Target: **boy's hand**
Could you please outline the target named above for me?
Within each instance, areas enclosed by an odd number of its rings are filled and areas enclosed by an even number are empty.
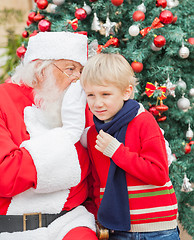
[[[110,143],[114,138],[115,137],[113,137],[109,134],[105,132],[102,130],[100,130],[99,135],[98,133],[97,138],[95,148],[101,152],[104,153],[105,150]]]

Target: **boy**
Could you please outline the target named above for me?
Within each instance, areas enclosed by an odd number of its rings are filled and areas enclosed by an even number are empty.
[[[168,175],[168,164],[164,138],[160,129],[154,118],[149,112],[144,109],[142,105],[132,99],[134,95],[133,91],[136,81],[131,67],[125,58],[118,54],[99,54],[89,59],[82,73],[81,80],[82,87],[85,90],[89,107],[94,116],[94,121],[95,125],[90,128],[87,135],[88,143],[88,150],[93,165],[92,170],[94,180],[93,189],[94,200],[98,208],[97,219],[102,225],[110,230],[110,239],[165,239],[166,240],[179,239],[177,224],[177,202],[174,190]]]

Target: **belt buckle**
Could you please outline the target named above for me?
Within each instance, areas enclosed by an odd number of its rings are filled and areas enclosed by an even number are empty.
[[[42,226],[42,214],[40,213],[26,213],[28,214],[23,214],[23,231],[26,231],[26,219],[27,221],[26,217],[32,215],[38,215],[39,217],[39,228],[43,227]]]

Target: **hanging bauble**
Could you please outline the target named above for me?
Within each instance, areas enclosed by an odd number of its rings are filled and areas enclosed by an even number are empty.
[[[175,16],[173,16],[172,24],[176,23],[176,22],[178,18],[176,14]]]
[[[163,48],[159,48],[155,46],[154,42],[152,42],[151,47],[152,50],[155,51],[159,51]]]
[[[57,5],[57,6],[61,5],[66,1],[64,0],[53,0],[53,4]]]
[[[84,20],[87,16],[87,15],[86,11],[82,8],[77,8],[79,9],[76,9],[75,13],[75,17],[79,20]]]
[[[36,12],[33,12],[29,13],[28,17],[29,21],[34,22],[34,18],[36,14]]]
[[[172,23],[173,19],[173,15],[171,11],[167,10],[165,10],[161,12],[159,16],[160,21],[164,24],[168,24]]]
[[[192,45],[194,45],[194,37],[192,37],[188,39],[188,42]]]
[[[50,11],[51,13],[55,13],[56,12],[56,8],[58,6],[54,4],[50,4]]]
[[[167,5],[170,9],[171,8],[175,7],[179,5],[179,1],[177,0],[167,0]]]
[[[190,126],[190,122],[189,125],[188,129],[186,133],[186,137],[189,141],[190,140],[193,138],[194,134]]]
[[[31,33],[29,37],[31,37],[37,35],[38,31],[36,30],[34,30],[33,33]]]
[[[94,16],[91,27],[91,30],[98,31],[101,29],[99,20],[96,13],[94,13]]]
[[[167,93],[165,94],[169,95],[173,95],[171,96],[175,97],[175,89],[177,85],[172,83],[170,80],[169,75],[168,76],[168,77],[166,81],[165,85],[167,89]]]
[[[143,69],[143,64],[140,62],[135,61],[131,63],[131,66],[134,71],[134,72],[138,73],[142,71]]]
[[[24,31],[22,34],[23,39],[24,38],[28,38],[29,34],[27,31]]]
[[[155,46],[159,48],[163,47],[166,43],[166,40],[164,36],[160,35],[159,35],[154,38],[154,42]]]
[[[165,8],[167,5],[167,1],[165,0],[157,0],[156,3],[156,7],[160,7]]]
[[[185,112],[189,109],[190,105],[190,103],[189,99],[188,99],[183,96],[182,95],[182,99],[181,97],[177,102],[177,105],[179,109]]]
[[[134,21],[143,21],[145,18],[145,14],[141,11],[137,10],[139,11],[136,11],[134,12],[132,17]]]
[[[33,23],[29,20],[26,21],[27,26],[29,26]]]
[[[137,10],[142,11],[144,13],[146,13],[146,8],[143,2],[142,4],[141,4],[137,6]]]
[[[26,49],[23,45],[19,47],[18,47],[16,51],[16,53],[19,58],[23,58],[25,54],[26,50]]]
[[[51,22],[45,19],[41,20],[38,24],[38,28],[41,32],[50,31],[51,27]]]
[[[163,112],[168,110],[168,106],[163,104],[162,100],[160,103],[161,104],[156,106],[156,110],[160,112],[160,113],[164,113]]]
[[[194,97],[194,88],[191,88],[189,91],[189,95],[192,97]]]
[[[130,35],[133,36],[137,36],[139,34],[140,30],[138,25],[133,25],[129,27],[129,31],[128,29]]]
[[[181,191],[184,192],[189,192],[193,191],[192,186],[191,188],[191,183],[190,183],[188,178],[187,177],[185,173],[182,186]]]
[[[178,86],[184,90],[186,90],[187,85],[186,84],[181,78],[182,77],[180,77],[176,84]]]
[[[112,4],[116,6],[120,6],[123,2],[125,0],[111,0]]]
[[[168,118],[165,116],[158,116],[156,120],[159,122],[162,122],[166,120]]]
[[[159,111],[157,110],[155,105],[152,105],[150,106],[148,111],[154,116],[158,116],[159,115]]]
[[[179,56],[184,59],[188,57],[190,53],[190,52],[188,48],[183,45],[185,44],[182,44],[182,46],[179,51]]]
[[[116,34],[115,33],[113,29],[114,26],[115,28],[116,22],[111,22],[109,18],[109,13],[107,13],[107,16],[105,24],[103,24],[103,28],[104,26],[106,33],[105,31],[105,35],[106,37],[110,35],[111,34],[112,35]]]
[[[46,0],[37,0],[36,4],[37,2],[37,7],[42,10],[46,8],[47,8],[48,4],[48,1]]]
[[[92,8],[84,2],[84,6],[82,8],[86,11],[87,15],[90,15],[92,11]]]
[[[46,17],[38,12],[34,17],[34,21],[37,22],[39,22],[41,20],[45,18]]]

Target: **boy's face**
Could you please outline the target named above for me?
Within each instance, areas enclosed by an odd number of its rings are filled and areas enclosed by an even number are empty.
[[[131,85],[130,89],[126,89],[126,91],[122,91],[119,88],[112,84],[97,85],[93,85],[87,84],[84,88],[84,89],[86,93],[88,104],[91,111],[99,120],[105,121],[109,121],[115,116],[118,111],[120,111],[123,106],[124,102],[125,101],[129,99],[132,92],[132,87]]]

